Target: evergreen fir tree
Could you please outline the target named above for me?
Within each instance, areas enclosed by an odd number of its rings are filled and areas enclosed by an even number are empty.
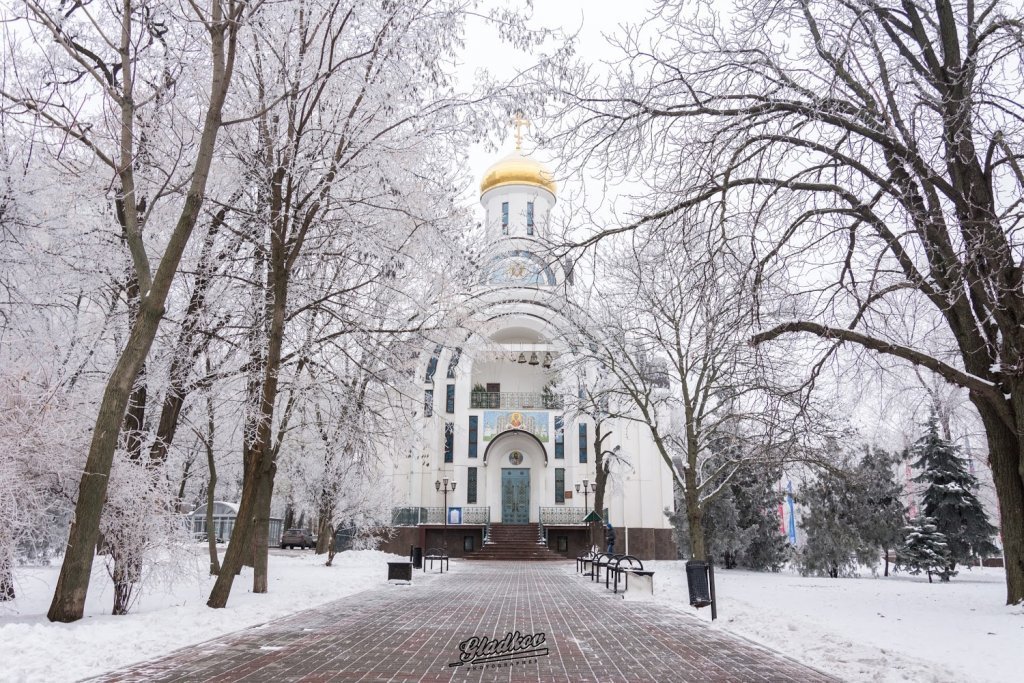
[[[949,568],[951,575],[957,563],[967,564],[975,557],[984,557],[999,553],[992,540],[997,530],[989,521],[982,505],[975,493],[978,487],[978,481],[968,470],[956,447],[941,437],[935,412],[931,412],[927,426],[927,431],[911,448],[910,457],[916,459],[912,464],[922,472],[913,481],[927,485],[923,498],[923,514],[933,519],[938,531],[946,536],[949,549]]]
[[[939,576],[942,582],[947,580],[956,573],[951,569],[950,552],[945,535],[940,532],[932,518],[920,514],[906,529],[906,538],[897,555],[897,563],[899,567],[907,569],[913,575],[926,572],[931,584],[933,575]]]
[[[907,521],[906,510],[901,500],[902,486],[896,481],[895,472],[898,459],[884,450],[869,447],[858,467],[857,479],[864,492],[859,498],[862,504],[858,524],[865,545],[881,551],[884,561],[884,575],[889,576],[889,551],[897,548],[904,540]]]
[[[864,545],[856,521],[855,491],[849,477],[837,476],[830,473],[803,487],[800,497],[806,511],[800,524],[805,534],[805,543],[798,558],[801,574],[825,575],[834,578],[851,574]]]

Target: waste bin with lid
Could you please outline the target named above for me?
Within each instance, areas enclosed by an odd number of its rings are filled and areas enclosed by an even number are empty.
[[[709,582],[708,573],[709,563],[701,560],[688,560],[686,564],[687,583],[688,587],[690,605],[701,608],[712,604],[712,596]]]
[[[411,558],[414,568],[418,569],[422,568],[423,564],[423,547],[413,547],[412,549]]]

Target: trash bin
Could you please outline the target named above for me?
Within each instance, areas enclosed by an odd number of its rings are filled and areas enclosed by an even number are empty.
[[[708,575],[709,562],[697,560],[688,560],[686,564],[687,583],[688,587],[690,605],[699,608],[707,606],[712,604],[712,600]]]
[[[422,568],[423,564],[423,547],[413,547],[412,552],[412,560],[413,568],[418,569]]]

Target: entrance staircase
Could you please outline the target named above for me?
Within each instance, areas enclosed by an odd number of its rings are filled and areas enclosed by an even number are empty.
[[[488,540],[480,550],[466,554],[465,560],[509,560],[528,561],[565,560],[566,557],[553,552],[540,540],[538,523],[528,524],[490,524]]]

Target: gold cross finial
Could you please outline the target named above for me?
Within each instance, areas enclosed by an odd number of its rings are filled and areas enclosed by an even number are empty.
[[[517,111],[513,117],[512,122],[515,128],[515,147],[516,151],[520,151],[522,142],[522,128],[530,125],[529,119],[526,119],[521,111]]]

